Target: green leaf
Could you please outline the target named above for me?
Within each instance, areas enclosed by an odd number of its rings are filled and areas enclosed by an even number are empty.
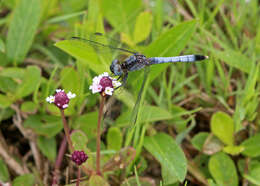
[[[242,146],[235,146],[231,145],[233,146],[227,146],[223,148],[223,151],[229,154],[233,155],[237,155],[241,153],[244,149],[244,147]]]
[[[109,185],[103,177],[96,175],[94,175],[90,177],[89,182],[89,186],[109,186]]]
[[[97,121],[98,116],[98,112],[92,112],[85,114],[78,117],[77,117],[73,125],[71,126],[75,129],[78,129],[83,131],[88,137],[90,139],[96,137]]]
[[[62,122],[60,117],[54,116],[46,115],[42,114],[44,115],[32,115],[27,118],[24,123],[24,127],[30,128],[34,130],[37,134],[42,135],[43,135],[50,138],[53,137],[61,131],[63,127]]]
[[[8,170],[8,169],[5,163],[1,158],[0,161],[0,180],[3,182],[7,182],[9,179],[9,175],[10,177]]]
[[[215,135],[224,143],[228,145],[233,145],[234,141],[234,124],[233,120],[230,116],[225,113],[221,112],[218,112],[214,114],[211,119],[211,130],[213,133]]]
[[[191,142],[192,144],[197,150],[202,151],[203,146],[205,142],[209,135],[209,133],[207,132],[200,132],[193,137]]]
[[[244,141],[241,145],[242,146],[245,148],[243,152],[241,153],[244,155],[250,157],[256,157],[260,156],[260,133],[258,134],[257,134],[251,137]]]
[[[215,56],[229,65],[229,66],[234,67],[242,71],[242,72],[246,72],[249,73],[253,64],[252,63],[250,59],[238,51],[236,50],[229,49],[225,49],[225,51],[221,51],[213,50],[211,51],[213,54]]]
[[[3,52],[4,54],[5,50],[5,45],[2,39],[0,37],[0,52]]]
[[[36,90],[36,89],[39,85],[41,78],[41,71],[39,67],[35,66],[28,66],[25,71],[24,76],[22,82],[18,88],[17,87],[16,97],[18,98],[22,98],[29,95]]]
[[[163,177],[164,183],[165,185],[174,183],[177,179],[178,180],[182,182],[185,178],[187,171],[187,162],[184,154],[180,147],[176,144],[175,140],[170,136],[166,134],[162,133],[155,134],[157,135],[146,137],[144,139],[144,146],[160,163],[162,167],[163,171]]]
[[[31,101],[25,101],[27,102],[23,102],[21,106],[21,111],[29,113],[35,113],[38,107],[39,106],[35,103]]]
[[[75,71],[73,67],[67,67],[63,68],[60,74],[61,80],[61,84],[63,88],[64,88],[66,92],[70,91],[76,94],[77,95],[79,94],[80,82],[80,77],[78,76],[78,72]]]
[[[139,120],[140,123],[151,122],[153,122],[163,120],[167,120],[172,118],[171,112],[170,114],[167,110],[166,110],[159,107],[153,106],[149,106],[145,105],[141,108],[140,113],[143,113],[138,117],[140,117]],[[129,119],[131,116],[131,112],[126,112],[119,116],[119,117],[116,121],[116,125],[122,127],[122,126],[126,126],[130,124],[131,124]]]
[[[14,94],[18,85],[17,82],[15,82],[12,78],[3,76],[0,76],[0,90],[5,93]]]
[[[119,128],[115,127],[111,127],[110,129],[109,127],[108,133],[106,137],[107,141],[107,148],[112,150],[116,150],[117,151],[121,149],[122,144],[122,140],[123,140],[121,132]]]
[[[191,38],[195,30],[197,21],[195,20],[191,20],[193,21],[188,21],[180,24],[172,28],[161,35],[154,41],[144,50],[144,54],[148,56],[163,56],[165,57],[170,56],[174,56],[179,55],[182,50],[183,50],[187,43]],[[153,81],[160,73],[166,69],[169,64],[161,64],[159,65],[154,65],[151,67],[150,76],[150,81]]]
[[[133,34],[134,42],[137,43],[138,43],[146,39],[150,34],[152,26],[152,14],[149,12],[141,12],[137,18],[134,30],[134,36]]]
[[[111,61],[107,62],[108,63],[103,63],[100,61],[98,56],[91,46],[90,46],[86,43],[76,40],[66,40],[62,41],[55,43],[55,46],[66,52],[77,59],[83,62],[84,64],[88,65],[88,67],[98,74],[103,73],[103,72],[108,70]]]
[[[249,174],[242,175],[245,177],[243,178],[245,178],[250,182],[253,184],[257,185],[259,186],[260,184],[260,176],[259,178],[260,172],[260,163],[258,162],[256,162],[252,165],[250,165],[249,170]]]
[[[122,31],[128,34],[130,33],[130,29],[134,23],[136,17],[141,9],[142,1],[138,0],[132,0],[128,1],[122,0],[112,0],[114,1],[108,0],[102,0],[100,4],[101,4],[102,11],[104,15],[114,28],[119,31]]]
[[[54,137],[50,138],[42,137],[44,136],[39,136],[37,139],[37,144],[42,153],[51,161],[54,162],[56,157],[56,150],[57,146],[56,145],[56,141]]]
[[[211,174],[215,180],[218,185],[225,186],[238,186],[238,178],[235,165],[231,158],[229,156],[222,152],[221,152],[212,156],[209,161],[209,169]]]
[[[2,94],[0,94],[0,108],[6,108],[10,106],[13,102],[10,98]]]
[[[38,0],[20,0],[14,10],[9,29],[7,37],[7,42],[6,46],[7,54],[8,58],[15,64],[17,63],[21,63],[24,59],[26,55],[29,50],[32,43],[37,30],[38,24],[39,26],[41,11],[41,2]]]
[[[75,150],[82,150],[86,151],[87,149],[86,150],[86,145],[88,141],[88,139],[86,135],[81,131],[76,131],[71,134],[71,138],[73,145],[75,148]]]
[[[24,175],[16,177],[13,182],[13,186],[33,186],[35,181],[35,178],[33,174],[24,174]]]

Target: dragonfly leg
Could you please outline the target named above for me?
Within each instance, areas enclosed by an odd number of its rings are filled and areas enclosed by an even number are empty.
[[[120,77],[116,80],[120,80],[118,79],[122,78],[122,84],[119,86],[115,88],[115,90],[125,85],[128,77],[128,73],[126,73],[122,76],[118,76]]]

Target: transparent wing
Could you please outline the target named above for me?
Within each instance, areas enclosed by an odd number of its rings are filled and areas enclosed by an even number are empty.
[[[137,121],[138,114],[140,107],[140,105],[142,98],[144,87],[146,83],[150,70],[149,66],[146,66],[144,69],[144,76],[142,84],[140,89],[138,95],[136,102],[131,115],[131,122],[132,126],[136,126],[135,125]]]
[[[85,43],[93,48],[95,52],[100,53],[107,53],[105,52],[113,53],[114,51],[118,51],[126,53],[134,54],[137,53],[136,51],[129,49],[125,47],[120,47],[124,45],[119,41],[113,38],[107,36],[101,33],[94,33],[92,34],[86,34],[82,37],[73,37],[70,39],[81,41]]]

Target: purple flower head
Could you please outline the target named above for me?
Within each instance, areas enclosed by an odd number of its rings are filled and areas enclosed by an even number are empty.
[[[54,96],[50,96],[46,98],[46,101],[50,103],[54,103],[58,108],[63,109],[67,108],[68,106],[68,104],[70,100],[71,99],[76,97],[76,95],[70,92],[69,92],[66,94],[64,90],[58,89],[56,89],[56,94]]]
[[[100,75],[93,78],[93,82],[91,86],[90,85],[90,90],[92,90],[92,94],[100,92],[102,96],[108,95],[112,95],[115,88],[121,86],[121,83],[115,79],[111,78],[108,74],[109,73],[105,72],[104,73]]]
[[[80,165],[85,162],[88,158],[87,153],[86,155],[84,151],[74,151],[72,155],[71,156],[71,160],[79,166]]]

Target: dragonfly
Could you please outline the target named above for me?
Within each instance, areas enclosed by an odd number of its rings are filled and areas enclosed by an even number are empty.
[[[131,54],[132,55],[121,61],[115,58],[112,62],[110,66],[110,70],[113,75],[118,76],[118,80],[122,79],[122,87],[126,84],[129,72],[140,70],[150,66],[153,65],[161,64],[166,63],[170,63],[183,62],[181,63],[192,62],[201,61],[209,58],[207,57],[209,56],[195,54],[169,57],[147,57],[141,53],[127,48],[118,47],[118,43],[120,43],[119,41],[110,38],[101,33],[93,33],[86,38],[76,37],[72,37],[72,39],[76,40],[80,40],[85,42],[91,46],[99,53],[100,51],[104,51],[108,49],[113,50],[115,50]],[[105,41],[109,40],[117,43],[116,45],[106,44],[99,42],[101,40],[105,40],[102,38],[106,38]]]
[[[110,50],[121,52],[128,53],[130,56],[123,60],[115,59],[111,61],[110,68],[111,73],[115,76],[119,76],[117,80],[122,80],[121,86],[125,85],[127,81],[128,75],[131,72],[140,70],[145,69],[144,77],[133,111],[132,110],[131,122],[135,125],[137,118],[141,98],[145,83],[147,79],[149,72],[149,66],[162,64],[165,63],[175,63],[179,62],[183,63],[200,61],[204,60],[208,58],[208,56],[196,54],[178,56],[168,57],[148,57],[141,53],[134,50],[129,49],[125,47],[117,47],[121,45],[121,42],[106,36],[101,33],[96,33],[88,35],[84,38],[78,37],[72,37],[71,39],[75,40],[79,40],[84,42],[91,46],[98,53],[106,51],[112,51]],[[105,41],[104,43],[99,41]]]

